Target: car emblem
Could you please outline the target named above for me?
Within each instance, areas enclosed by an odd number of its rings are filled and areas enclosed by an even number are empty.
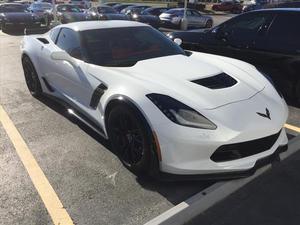
[[[263,117],[266,118],[270,119],[271,121],[270,112],[267,107],[266,109],[266,113],[265,114],[263,113],[257,112],[258,115]]]

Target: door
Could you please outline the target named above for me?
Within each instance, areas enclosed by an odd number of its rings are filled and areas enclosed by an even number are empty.
[[[196,10],[191,10],[191,12],[193,16],[193,22],[195,27],[205,27],[206,23],[206,18],[203,16]]]
[[[260,46],[261,44],[266,42],[266,32],[274,16],[272,13],[262,13],[258,12],[256,13],[251,13],[243,15],[226,22],[219,27],[212,30],[214,38],[210,39],[211,44],[208,44],[208,48],[214,53],[231,57],[254,63],[252,62],[256,60],[257,51],[261,51]]]
[[[86,111],[88,111],[91,106],[91,101],[94,90],[102,83],[94,77],[90,75],[85,72],[87,65],[84,61],[85,61],[85,57],[82,51],[79,33],[67,28],[62,28],[58,36],[53,50],[47,49],[43,50],[48,52],[44,54],[51,65],[45,72],[46,79],[50,84],[52,86],[65,97],[78,106]],[[62,60],[53,60],[50,56],[53,51],[64,51],[68,53],[76,62],[78,66],[72,66],[69,62]]]
[[[274,81],[280,88],[283,93],[288,96],[292,96],[295,95],[295,84],[300,81],[300,28],[299,30],[300,12],[292,12],[281,12],[277,14],[268,31],[267,36],[267,40],[265,44],[260,47],[265,51],[263,56],[264,60],[260,61],[260,66],[267,74],[271,76]]]

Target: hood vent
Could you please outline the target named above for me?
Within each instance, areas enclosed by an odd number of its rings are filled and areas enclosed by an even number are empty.
[[[214,76],[196,80],[193,80],[192,82],[208,88],[213,89],[219,89],[226,88],[234,86],[237,82],[235,79],[225,73],[222,73]]]

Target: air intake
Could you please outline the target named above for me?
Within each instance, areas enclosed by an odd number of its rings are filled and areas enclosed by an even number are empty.
[[[225,73],[222,73],[211,77],[200,79],[192,81],[192,82],[208,88],[213,89],[219,89],[226,88],[234,86],[237,82],[235,79]]]

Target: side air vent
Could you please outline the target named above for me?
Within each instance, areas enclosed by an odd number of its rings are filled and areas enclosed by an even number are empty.
[[[44,44],[49,44],[49,41],[47,39],[43,38],[37,38],[37,40],[38,40]]]
[[[222,73],[211,77],[200,79],[192,81],[192,82],[208,88],[213,89],[219,89],[226,88],[234,86],[237,82],[235,79],[225,73]]]

